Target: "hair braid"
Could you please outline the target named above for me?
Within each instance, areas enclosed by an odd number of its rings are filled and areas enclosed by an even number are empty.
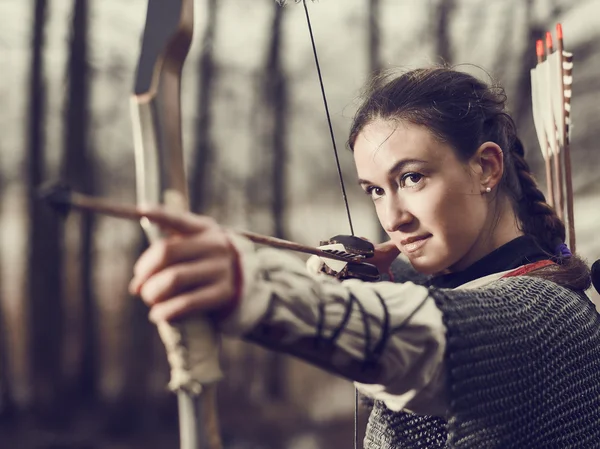
[[[565,287],[577,290],[587,290],[591,284],[590,271],[586,263],[579,256],[562,257],[556,248],[565,241],[566,231],[564,223],[560,219],[553,208],[547,203],[544,195],[539,188],[524,157],[524,147],[519,138],[515,137],[510,156],[514,170],[514,179],[518,182],[518,186],[511,188],[510,178],[507,178],[508,192],[515,202],[517,214],[523,233],[534,236],[541,246],[558,265],[550,266],[530,273],[530,275],[549,279]],[[520,195],[517,199],[513,196],[516,192]],[[510,177],[510,168],[507,173]]]
[[[554,256],[556,246],[564,242],[566,234],[564,223],[560,220],[555,211],[546,201],[545,197],[539,188],[524,157],[524,148],[519,138],[515,137],[511,155],[515,174],[519,184],[518,189],[508,189],[513,192],[519,192],[521,198],[514,198],[518,217],[524,233],[535,236],[544,249]]]

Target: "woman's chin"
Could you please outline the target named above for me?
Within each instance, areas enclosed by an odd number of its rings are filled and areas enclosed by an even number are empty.
[[[445,274],[448,270],[448,265],[439,259],[435,260],[425,257],[421,256],[413,259],[409,257],[409,260],[413,268],[418,272],[425,275],[436,275]]]

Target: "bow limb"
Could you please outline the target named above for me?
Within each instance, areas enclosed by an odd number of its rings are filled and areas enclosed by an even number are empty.
[[[182,210],[189,209],[189,203],[183,153],[180,98],[182,68],[192,41],[194,22],[194,0],[149,0],[146,21],[131,108],[134,139],[138,204],[163,204],[171,209]],[[212,324],[204,318],[191,318],[173,325],[165,322],[158,325],[159,332],[166,349],[171,372],[169,388],[178,394],[181,449],[196,449],[200,448],[221,449],[222,445],[218,429],[214,385],[222,376],[218,359],[218,340]],[[151,242],[161,237],[159,229],[148,221],[142,219],[142,227]],[[202,424],[203,432],[198,431]]]

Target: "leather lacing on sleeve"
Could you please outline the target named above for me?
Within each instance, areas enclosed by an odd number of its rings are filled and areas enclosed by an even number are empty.
[[[321,300],[319,304],[319,315],[317,321],[317,333],[315,343],[317,348],[323,343],[334,345],[342,333],[347,328],[355,303],[360,314],[364,332],[363,365],[365,369],[376,364],[384,351],[391,334],[398,332],[409,323],[411,319],[425,304],[428,297],[425,297],[405,319],[398,325],[392,328],[390,325],[390,314],[383,298],[377,291],[374,292],[380,303],[383,311],[383,319],[381,323],[380,339],[373,346],[373,334],[367,313],[364,307],[354,294],[349,293],[349,299],[346,303],[344,315],[339,325],[333,330],[332,335],[328,338],[324,338],[325,308],[325,304]]]
[[[390,329],[389,322],[389,311],[382,297],[376,291],[375,293],[381,304],[384,316],[381,326],[381,336],[373,349],[372,345],[372,331],[366,311],[364,307],[354,294],[349,293],[349,299],[345,304],[345,310],[340,324],[334,328],[330,337],[324,337],[326,307],[325,303],[321,300],[318,305],[317,330],[315,342],[316,350],[324,344],[334,346],[336,342],[347,327],[353,310],[355,305],[360,313],[361,320],[363,325],[364,335],[363,358],[362,363],[364,368],[373,365],[379,358],[389,338]]]
[[[371,293],[375,295],[381,307],[381,313],[373,314],[355,294],[348,290],[344,296],[326,295],[317,291],[312,297],[316,300],[312,314],[306,308],[309,304],[296,301],[303,295],[297,295],[292,291],[288,297],[275,289],[271,294],[271,300],[263,321],[254,329],[247,334],[245,338],[277,351],[287,353],[301,358],[326,370],[360,383],[373,383],[380,377],[380,362],[390,338],[393,334],[402,330],[425,304],[427,297],[420,302],[401,323],[392,327],[392,317],[383,297],[375,287]],[[281,321],[275,318],[278,307],[287,309],[301,322],[309,326],[314,326],[315,333],[311,335],[298,335],[294,337],[293,322]],[[285,284],[286,288],[293,286],[288,279],[276,277],[284,271],[272,270],[268,273],[263,273],[264,278],[270,282]],[[327,316],[331,311],[330,306],[342,306],[336,310],[342,315],[338,324],[327,322]],[[351,334],[359,341],[349,348],[344,336]],[[362,325],[349,331],[348,326],[358,320]],[[310,278],[303,273],[295,273],[296,278]],[[362,354],[358,356],[351,349],[358,349]],[[303,288],[299,285],[294,285],[292,289]]]

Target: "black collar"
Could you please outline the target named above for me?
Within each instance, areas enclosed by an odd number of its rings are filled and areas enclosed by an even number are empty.
[[[549,259],[549,255],[541,249],[539,245],[532,236],[520,236],[498,248],[462,271],[438,276],[434,277],[429,281],[428,285],[440,288],[455,288],[468,282],[491,274],[514,269],[526,264],[543,260]]]

